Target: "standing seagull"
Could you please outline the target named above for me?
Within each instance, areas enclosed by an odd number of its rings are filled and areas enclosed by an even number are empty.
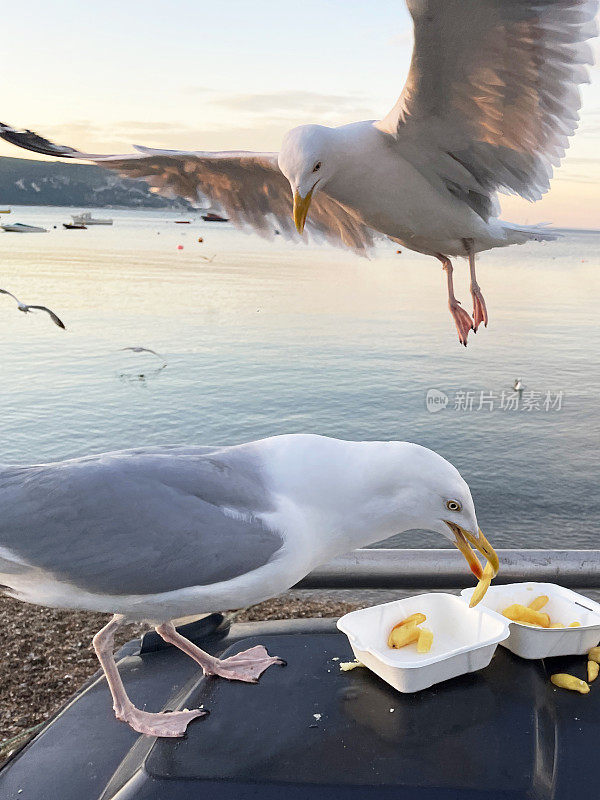
[[[64,330],[66,329],[64,324],[54,312],[45,306],[35,305],[29,305],[22,302],[12,293],[4,289],[0,289],[0,293],[10,296],[17,302],[18,310],[28,314],[32,310],[38,310],[45,311],[56,325]]]
[[[466,347],[468,334],[489,318],[476,275],[475,253],[494,248],[555,237],[545,229],[508,223],[498,219],[497,191],[517,194],[534,202],[548,190],[554,166],[559,165],[578,122],[581,102],[578,85],[589,80],[585,64],[594,61],[586,41],[597,33],[594,20],[599,0],[406,0],[414,25],[414,47],[409,74],[399,99],[386,117],[332,128],[319,125],[302,125],[285,135],[280,153],[181,151],[135,147],[136,153],[124,155],[97,155],[54,144],[29,130],[19,131],[0,123],[0,136],[21,147],[47,155],[90,160],[132,178],[145,178],[158,192],[175,193],[196,202],[200,193],[238,226],[249,228],[266,237],[273,236],[274,224],[288,239],[302,233],[305,223],[314,237],[367,254],[378,232],[412,250],[438,258],[446,271],[449,307],[461,342]],[[469,261],[474,315],[468,315],[454,295],[451,256],[467,256]],[[307,47],[305,58],[315,57]]]
[[[162,447],[116,452],[48,464],[0,468],[0,583],[11,596],[34,604],[114,613],[112,620],[94,637],[94,645],[112,695],[116,716],[144,735],[180,737],[191,720],[205,713],[198,709],[159,714],[138,710],[127,696],[113,657],[114,632],[125,619],[153,621],[160,636],[193,658],[206,674],[253,683],[270,665],[283,662],[260,645],[223,660],[210,656],[178,633],[170,620],[190,615],[249,606],[284,592],[317,566],[335,556],[410,529],[430,529],[442,534],[459,548],[478,577],[483,573],[470,543],[480,550],[496,572],[499,559],[479,529],[469,488],[456,469],[436,453],[418,445],[398,442],[349,442],[313,435],[283,435],[232,447]]]

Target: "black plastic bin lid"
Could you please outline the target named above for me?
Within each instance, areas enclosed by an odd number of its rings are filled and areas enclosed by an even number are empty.
[[[183,632],[213,652],[231,654],[260,643],[289,662],[287,667],[272,666],[255,685],[203,677],[195,663],[173,648],[160,646],[156,637],[145,637],[143,653],[134,642],[123,649],[120,670],[133,701],[149,710],[204,706],[212,714],[192,722],[184,739],[142,738],[114,718],[106,682],[98,677],[0,772],[0,799],[7,800],[179,800],[185,798],[287,800],[355,799],[400,800],[564,800],[587,795],[600,785],[600,684],[586,696],[554,688],[548,675],[563,670],[585,678],[585,656],[525,662],[499,646],[489,668],[404,696],[364,668],[341,673],[338,662],[353,658],[347,641],[331,620],[304,620],[236,625],[229,634],[216,628],[220,618],[214,617]]]

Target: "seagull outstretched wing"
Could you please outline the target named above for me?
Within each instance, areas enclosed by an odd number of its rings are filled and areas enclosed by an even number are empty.
[[[147,352],[156,356],[164,360],[164,357],[158,353],[154,349],[138,346],[129,346],[121,348],[121,351],[131,351],[135,353]]]
[[[578,123],[581,101],[578,85],[589,81],[586,66],[594,61],[587,41],[598,32],[593,19],[598,10],[598,0],[406,0],[414,24],[414,47],[409,74],[400,98],[392,110],[377,126],[396,137],[402,153],[425,170],[431,168],[455,183],[457,191],[490,193],[500,189],[536,201],[548,190],[553,168],[559,164]]]
[[[4,294],[9,296],[13,298],[19,305],[20,303],[20,302],[16,296],[7,290],[1,289],[0,290],[0,294]]]
[[[56,325],[64,330],[67,330],[64,324],[56,314],[48,308],[44,306],[36,305],[28,305],[28,309],[31,309],[44,311],[49,314],[49,315],[52,320]]]
[[[292,219],[292,198],[289,183],[278,167],[276,153],[237,151],[216,152],[165,150],[135,146],[137,152],[125,155],[105,155],[84,153],[71,147],[55,144],[29,130],[19,131],[0,123],[0,137],[18,146],[41,154],[92,161],[130,178],[142,178],[159,193],[184,197],[195,203],[200,197],[207,198],[213,207],[219,208],[237,227],[250,229],[264,237],[271,238],[276,228],[289,239],[301,241]],[[315,196],[307,229],[314,239],[349,248],[364,254],[372,247],[374,239],[372,230],[364,224],[360,217],[322,191]]]

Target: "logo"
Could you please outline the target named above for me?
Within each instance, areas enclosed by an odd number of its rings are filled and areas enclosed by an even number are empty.
[[[428,389],[426,396],[426,408],[431,413],[436,413],[446,408],[450,398],[443,392],[437,389]]]

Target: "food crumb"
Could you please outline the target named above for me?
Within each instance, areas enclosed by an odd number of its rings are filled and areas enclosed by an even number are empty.
[[[389,711],[391,713],[392,713],[396,710],[394,708],[390,708]]]
[[[339,661],[340,659],[340,657],[333,657],[332,660],[335,661]]]
[[[366,666],[361,662],[357,660],[350,662],[341,662],[339,666],[341,671],[349,671],[354,669],[358,667],[362,667]]]
[[[322,716],[320,713],[317,713],[313,714],[314,719],[318,721],[319,720],[320,720]]]

